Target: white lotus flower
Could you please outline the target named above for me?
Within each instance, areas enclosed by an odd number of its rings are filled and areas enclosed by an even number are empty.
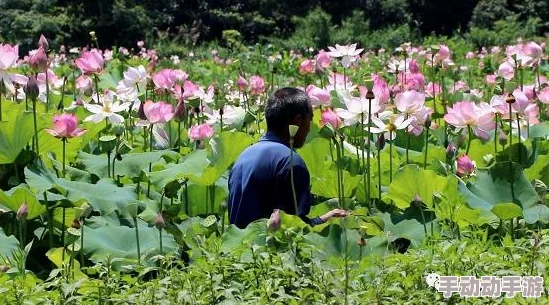
[[[119,101],[115,101],[116,95],[111,91],[106,91],[104,95],[100,95],[98,102],[96,93],[93,95],[93,99],[98,104],[93,104],[89,103],[84,105],[87,110],[93,113],[84,119],[84,121],[92,121],[96,124],[106,118],[113,124],[118,123],[122,123],[125,119],[120,115],[116,113],[121,112],[127,110],[131,103],[129,102],[125,102],[121,104]]]

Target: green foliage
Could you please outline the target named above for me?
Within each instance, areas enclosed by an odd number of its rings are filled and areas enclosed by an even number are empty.
[[[538,32],[539,28],[540,20],[536,18],[531,18],[524,22],[520,22],[517,15],[510,15],[503,19],[494,22],[493,30],[487,28],[473,27],[469,30],[471,31],[464,36],[477,48],[481,48],[483,46],[488,46],[510,44],[514,43],[519,36],[525,39],[531,39]]]
[[[332,43],[333,27],[330,15],[319,7],[318,7],[311,11],[304,17],[296,17],[292,20],[296,25],[295,33],[285,42],[281,41],[287,48],[302,50],[312,47],[317,49],[326,47]]]

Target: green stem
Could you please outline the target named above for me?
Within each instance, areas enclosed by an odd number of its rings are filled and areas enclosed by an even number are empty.
[[[62,211],[62,225],[61,232],[62,250],[62,266],[64,266],[65,256],[65,227],[66,209],[64,205],[63,204]]]
[[[81,231],[80,244],[80,267],[83,268],[84,264],[84,252],[83,248],[84,244],[84,217],[81,217],[81,222],[80,226]]]
[[[137,249],[137,253],[138,265],[142,264],[141,263],[140,258],[141,255],[140,246],[139,231],[138,226],[137,217],[133,217],[134,224],[135,228],[135,232]]]
[[[291,148],[290,157],[290,175],[292,192],[294,205],[295,211],[295,215],[299,215],[297,199],[294,182],[294,178],[293,161],[293,153],[294,155],[293,146],[293,136],[290,140],[290,150]]]
[[[67,139],[65,138],[63,138],[62,141],[63,145],[62,152],[62,175],[64,179],[66,175],[66,164],[65,166],[66,158],[66,143]]]
[[[427,165],[428,146],[429,136],[429,128],[425,127],[425,143],[424,160],[424,169],[426,169]]]
[[[368,114],[368,123],[367,130],[368,134],[367,149],[367,171],[368,169],[367,176],[367,198],[370,203],[371,199],[371,193],[370,195],[371,187],[371,162],[370,158],[371,146],[372,137],[371,128],[371,120],[372,114],[371,116],[372,110],[371,108],[372,104],[372,99],[369,99]]]
[[[378,192],[379,200],[381,203],[381,193],[382,195],[381,186],[381,150],[379,147],[377,150],[377,160],[378,178]]]
[[[363,175],[363,182],[367,205],[368,204],[370,203],[369,188],[369,179],[367,179],[367,170],[369,173],[369,167],[370,166],[366,167],[365,156],[365,147],[364,143],[366,139],[365,135],[364,134],[365,131],[364,126],[364,114],[362,111],[361,116],[361,123],[360,121],[361,127],[361,134],[360,143],[362,159]],[[369,162],[369,157],[368,160]]]
[[[508,103],[509,111],[509,162],[513,161],[512,160],[512,148],[511,150],[512,144],[512,138],[513,134],[512,129],[512,104],[510,103]]]
[[[390,183],[392,183],[393,169],[393,148],[392,133],[390,133],[389,138],[389,152],[390,158],[389,167],[390,165],[389,173]]]
[[[108,176],[110,179],[111,175],[110,175],[111,173],[111,163],[110,159],[111,161],[110,154],[111,156],[111,151],[109,151],[111,150],[107,151],[107,155],[108,167]]]
[[[49,86],[48,73],[48,69],[46,69],[45,73],[46,91],[46,112],[49,112]]]
[[[496,112],[495,117],[495,121],[494,138],[494,156],[497,156],[497,152],[498,150],[497,146],[499,138],[498,135],[498,115]]]
[[[469,154],[469,150],[471,145],[472,137],[472,129],[470,125],[467,125],[468,129],[468,142],[466,152],[467,156]]]
[[[37,124],[37,115],[36,102],[36,98],[32,98],[33,110],[33,118],[34,130],[35,148],[36,150],[35,151],[37,156],[40,157],[39,150],[39,142]],[[0,93],[0,97],[1,99],[1,95]]]

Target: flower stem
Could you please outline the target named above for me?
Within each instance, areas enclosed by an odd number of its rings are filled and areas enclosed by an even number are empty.
[[[512,148],[511,150],[512,144],[512,134],[513,136],[512,129],[512,104],[510,103],[508,103],[509,111],[509,162],[513,161],[512,160]]]
[[[497,149],[498,139],[498,115],[496,112],[495,117],[495,121],[494,138],[494,156],[498,155],[497,154],[498,148]]]
[[[66,162],[66,143],[67,139],[66,138],[62,138],[63,147],[62,150],[62,175],[64,179],[66,175],[65,160]]]
[[[291,148],[290,157],[290,175],[292,192],[294,205],[295,211],[295,215],[299,215],[297,199],[295,188],[294,180],[293,161],[293,156],[294,152],[293,147],[293,136],[290,140],[290,150]]]
[[[141,263],[140,258],[141,255],[140,246],[139,231],[138,226],[137,217],[133,217],[134,224],[135,230],[136,239],[137,251],[137,255],[138,265],[142,264]]]
[[[364,193],[365,197],[366,195],[366,202],[368,203],[370,202],[369,189],[369,179],[367,179],[367,172],[369,172],[369,164],[367,168],[366,166],[365,157],[365,151],[364,153],[365,147],[364,143],[366,140],[366,138],[364,134],[365,131],[364,126],[364,114],[362,111],[361,116],[361,123],[360,121],[361,127],[361,133],[360,142],[362,157],[363,177]],[[369,162],[369,157],[368,160]]]
[[[82,268],[84,265],[84,253],[83,249],[84,241],[84,217],[82,217],[80,226],[81,224],[80,230],[81,228],[80,246],[80,267]]]
[[[390,158],[389,167],[390,165],[389,173],[390,183],[392,183],[393,169],[393,146],[392,133],[390,133],[389,138],[389,152]]]
[[[48,73],[48,69],[46,69],[45,74],[46,92],[46,112],[49,112],[49,86]]]
[[[427,165],[428,146],[429,136],[429,128],[425,128],[425,143],[424,160],[424,169],[426,169]]]
[[[32,98],[33,110],[33,119],[34,129],[35,149],[36,154],[38,157],[40,156],[39,151],[39,143],[37,125],[37,115],[36,102],[36,98]],[[1,95],[0,93],[0,97],[1,99]]]
[[[471,145],[472,137],[472,129],[470,125],[466,125],[468,126],[468,142],[466,152],[467,156],[469,154],[469,150]]]

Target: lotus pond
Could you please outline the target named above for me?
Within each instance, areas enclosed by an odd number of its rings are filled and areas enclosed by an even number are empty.
[[[542,283],[540,298],[505,295],[465,298],[457,291],[448,298],[429,285],[425,276],[434,273],[444,276],[544,276],[549,259],[549,213],[547,187],[549,181],[548,64],[544,41],[473,50],[443,45],[417,46],[406,44],[394,50],[362,50],[353,45],[331,47],[327,50],[279,51],[264,45],[240,52],[225,49],[199,50],[180,57],[164,58],[140,41],[135,49],[63,48],[52,50],[41,37],[37,49],[21,55],[16,45],[0,44],[0,304],[432,304],[548,304],[548,283]],[[241,152],[260,138],[266,129],[263,107],[269,93],[284,85],[304,88],[314,105],[314,120],[305,146],[297,151],[309,167],[314,204],[310,216],[318,216],[335,207],[351,210],[350,216],[312,227],[292,215],[282,214],[281,228],[273,229],[264,218],[241,230],[229,224],[226,208],[228,170]]]

